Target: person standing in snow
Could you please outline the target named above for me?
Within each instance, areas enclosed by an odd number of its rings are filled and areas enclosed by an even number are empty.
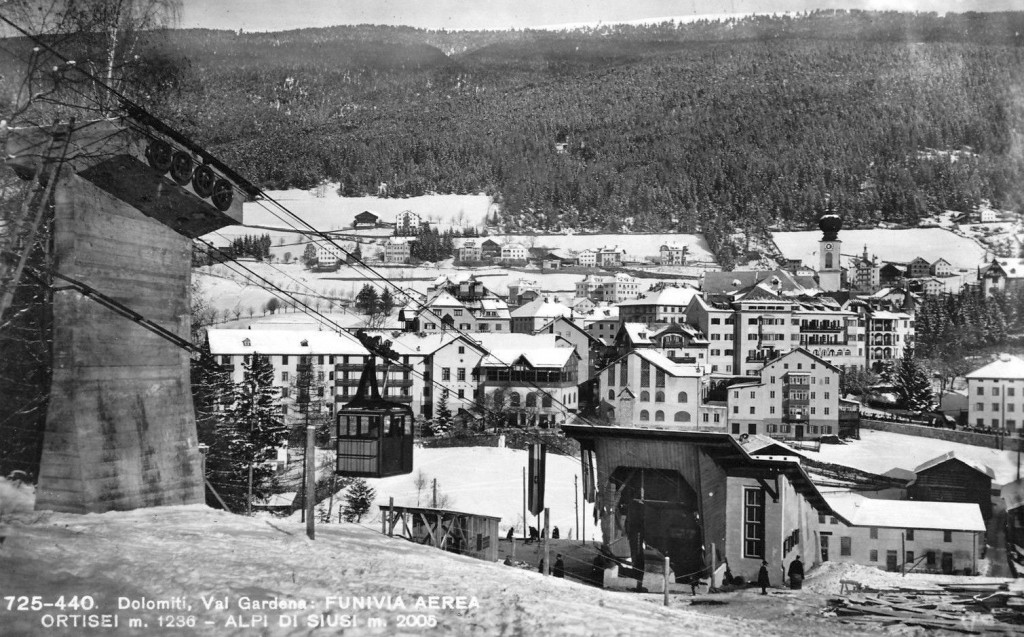
[[[762,588],[762,596],[767,594],[766,590],[770,585],[770,580],[768,570],[768,565],[767,561],[762,561],[762,565],[759,571],[757,584]]]
[[[506,538],[508,541],[512,541],[514,534],[514,527],[510,527],[510,528],[507,534]]]
[[[538,572],[542,574],[546,574],[545,569],[545,562],[543,558],[542,557],[539,563]]]
[[[553,567],[553,573],[554,577],[559,578],[564,578],[564,564],[561,553],[556,555],[556,560]]]
[[[552,531],[551,538],[554,539],[559,539],[560,535],[560,534],[559,530],[557,526],[555,526]]]
[[[797,556],[790,565],[788,571],[788,576],[790,580],[790,585],[791,589],[798,590],[802,588],[802,582],[804,578],[804,568],[800,556]]]

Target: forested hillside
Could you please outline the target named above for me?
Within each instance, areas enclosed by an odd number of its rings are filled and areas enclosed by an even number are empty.
[[[804,229],[828,206],[842,213],[849,227],[885,220],[912,223],[932,209],[970,209],[983,197],[1002,207],[1021,209],[1024,166],[1019,137],[1024,121],[1024,13],[955,15],[821,12],[799,17],[761,17],[729,22],[608,27],[567,32],[431,32],[408,28],[358,26],[264,34],[199,31],[173,32],[163,54],[189,60],[177,88],[157,110],[265,188],[309,187],[325,180],[341,182],[344,194],[376,194],[382,181],[391,197],[431,192],[488,192],[504,203],[502,223],[508,228],[703,231],[726,264],[735,254],[726,237],[737,228],[755,234],[773,225]]]

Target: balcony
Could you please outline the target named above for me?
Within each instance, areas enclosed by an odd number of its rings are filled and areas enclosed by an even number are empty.
[[[803,323],[800,327],[800,332],[811,333],[829,333],[842,332],[845,328],[843,323],[813,322],[805,325]]]
[[[808,417],[807,414],[785,414],[782,419],[783,422],[794,423],[803,423],[808,421]]]

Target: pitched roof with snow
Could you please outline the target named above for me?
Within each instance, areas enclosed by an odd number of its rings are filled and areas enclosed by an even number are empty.
[[[817,285],[812,277],[795,275],[786,270],[780,268],[773,270],[764,270],[717,272],[704,272],[701,288],[706,294],[719,294],[737,291],[757,284],[763,281],[769,281],[776,276],[779,280],[780,291],[786,293],[804,293],[813,291],[817,289]]]
[[[646,349],[629,351],[629,355],[636,355],[662,370],[672,377],[699,377],[702,375],[700,369],[695,365],[690,365],[678,363],[670,359],[666,356],[654,350]]]
[[[556,318],[562,316],[572,316],[572,310],[567,306],[557,302],[551,302],[547,301],[543,298],[539,298],[518,308],[511,312],[512,318],[527,318],[531,317],[542,318]]]
[[[367,331],[367,335],[380,335],[382,339],[391,341],[393,350],[399,355],[422,356],[431,354],[456,341],[462,342],[482,352],[478,343],[460,333],[449,331],[437,333],[423,334],[408,332],[376,331]]]
[[[242,355],[258,353],[262,355],[286,354],[291,355],[366,355],[369,351],[351,334],[312,330],[262,330],[240,329],[208,329],[207,336],[212,355]]]
[[[549,368],[562,369],[573,356],[579,357],[574,346],[566,346],[567,341],[553,334],[490,333],[492,334],[474,334],[473,336],[489,354],[481,362],[481,366],[510,366],[521,359],[534,368]]]
[[[949,451],[918,466],[914,469],[915,475],[951,460],[956,460],[987,476],[993,480],[995,477],[994,471],[986,465],[975,460],[958,455],[953,451]]]
[[[1024,359],[1008,354],[1001,354],[997,360],[965,375],[967,379],[1024,379]]]
[[[869,498],[853,493],[823,494],[833,510],[853,526],[980,532],[985,532],[986,528],[979,505],[975,503],[893,500]]]
[[[667,286],[667,287],[639,298],[622,302],[617,305],[621,306],[673,305],[676,306],[685,306],[689,304],[693,297],[699,295],[699,290],[688,286],[684,287]]]

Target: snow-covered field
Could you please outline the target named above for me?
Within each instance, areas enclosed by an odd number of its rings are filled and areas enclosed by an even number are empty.
[[[523,471],[528,461],[527,451],[504,448],[473,447],[415,449],[414,474],[367,481],[376,490],[377,496],[372,515],[362,521],[378,529],[380,516],[376,505],[387,505],[389,497],[394,497],[395,505],[418,506],[431,506],[432,480],[437,479],[439,496],[447,496],[449,501],[447,508],[459,511],[501,517],[500,528],[503,537],[510,525],[515,525],[519,535],[522,530],[523,504]],[[550,510],[552,528],[558,527],[563,537],[569,537],[572,530],[578,526],[575,510],[573,477],[580,474],[579,459],[548,453],[546,468],[547,473],[545,503]],[[580,513],[590,516],[587,521],[587,537],[599,539],[599,532],[594,528],[591,505],[587,505],[579,494]],[[420,492],[415,485],[416,476],[421,473],[427,486]],[[527,512],[528,524],[540,528],[536,518]],[[333,514],[336,520],[340,498],[336,498]]]
[[[660,246],[667,243],[677,243],[688,247],[687,261],[716,262],[703,235],[660,233],[658,234],[576,234],[522,235],[493,235],[486,237],[500,243],[518,243],[525,246],[578,251],[586,249],[595,249],[605,246],[616,246],[624,250],[628,256],[640,258],[659,255]],[[480,241],[480,239],[461,239],[456,241],[457,245],[469,240]]]
[[[1017,453],[927,438],[861,428],[860,440],[841,445],[822,444],[820,452],[805,452],[809,458],[844,465],[879,474],[894,468],[912,470],[917,466],[946,452],[953,451],[958,455],[989,466],[996,473],[993,486],[1001,485],[1016,479]]]
[[[376,214],[381,222],[394,223],[397,215],[406,210],[419,214],[422,220],[437,222],[438,227],[443,230],[449,227],[482,227],[489,213],[493,214],[493,203],[490,197],[485,195],[432,195],[404,198],[360,197],[340,197],[335,183],[319,189],[271,191],[267,193],[271,198],[321,231],[342,230],[352,227],[355,215],[367,210]],[[243,206],[243,222],[248,226],[257,225],[286,228],[290,226],[280,218],[281,210],[269,201],[246,202]]]
[[[931,263],[940,258],[946,259],[954,268],[975,271],[976,266],[983,262],[986,249],[969,238],[958,235],[944,228],[919,228],[898,230],[881,229],[865,230],[840,230],[839,237],[842,241],[842,253],[844,257],[860,256],[866,244],[869,255],[874,255],[882,261],[900,263],[908,263],[919,256]],[[821,237],[821,231],[801,231],[772,233],[774,242],[784,256],[790,259],[799,259],[807,266],[818,267],[818,243]]]

